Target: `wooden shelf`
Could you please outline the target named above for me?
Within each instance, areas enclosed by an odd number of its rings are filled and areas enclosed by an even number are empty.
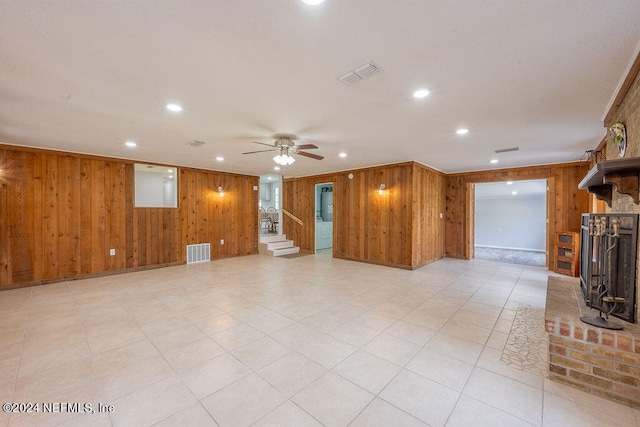
[[[553,267],[553,270],[558,273],[576,277],[578,276],[579,268],[579,261],[580,255],[579,251],[580,243],[580,237],[578,232],[556,232],[554,243],[555,259]]]
[[[606,160],[596,164],[587,174],[583,180],[578,184],[578,189],[586,189],[595,195],[597,199],[603,200],[611,207],[613,192],[614,188],[620,193],[630,195],[637,205],[640,201],[640,158]]]

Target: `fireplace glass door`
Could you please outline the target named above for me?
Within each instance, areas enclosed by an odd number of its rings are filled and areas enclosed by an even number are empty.
[[[581,254],[580,275],[582,291],[586,304],[590,307],[608,312],[613,316],[635,324],[636,282],[636,269],[638,218],[638,214],[583,214],[581,232]]]

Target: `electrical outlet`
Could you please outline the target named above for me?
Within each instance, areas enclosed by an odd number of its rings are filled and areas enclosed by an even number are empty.
[[[253,186],[253,190],[256,191],[258,191],[258,186]]]
[[[220,242],[221,245],[224,245],[224,239],[221,239]]]
[[[115,256],[116,254],[116,249],[110,249],[110,256]]]

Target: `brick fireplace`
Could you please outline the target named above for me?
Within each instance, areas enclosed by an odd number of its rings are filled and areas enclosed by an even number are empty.
[[[624,330],[610,330],[594,327],[580,321],[580,316],[598,316],[598,311],[585,305],[579,280],[571,278],[549,277],[545,316],[545,328],[549,335],[549,375],[551,379],[565,383],[587,392],[635,407],[640,408],[640,325],[624,322]]]

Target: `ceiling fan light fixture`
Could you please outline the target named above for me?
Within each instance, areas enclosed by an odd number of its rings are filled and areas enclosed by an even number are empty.
[[[320,4],[324,2],[324,0],[302,0],[303,2],[304,3],[308,5],[315,6]]]
[[[282,154],[276,155],[273,159],[276,163],[280,165],[287,166],[293,164],[296,160],[291,156],[285,153]]]

